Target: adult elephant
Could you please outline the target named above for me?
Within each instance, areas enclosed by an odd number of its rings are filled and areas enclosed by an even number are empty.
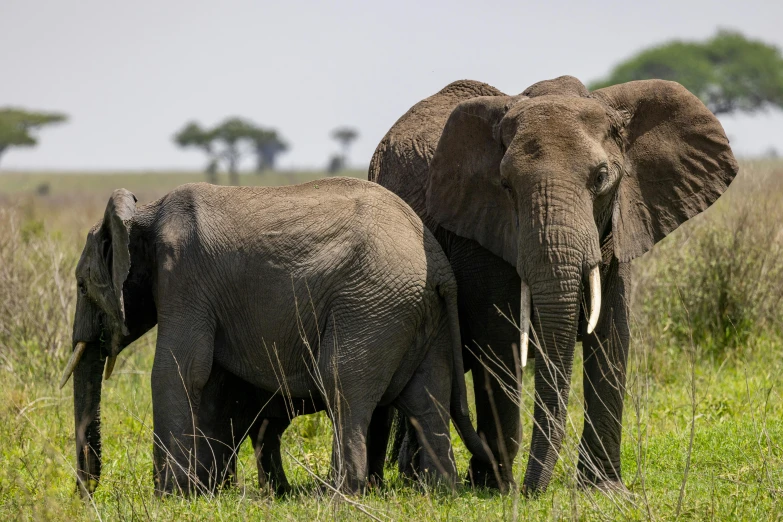
[[[531,327],[536,341],[534,428],[523,489],[528,494],[544,491],[549,484],[565,431],[566,410],[576,341],[582,340],[584,359],[585,421],[579,449],[579,473],[584,483],[604,488],[623,488],[620,464],[621,427],[629,340],[630,263],[685,221],[706,209],[724,192],[739,170],[719,120],[692,94],[677,83],[657,80],[631,82],[591,92],[576,78],[565,76],[535,84],[518,96],[509,96],[486,84],[473,81],[458,81],[412,107],[382,139],[371,161],[369,178],[399,194],[433,231],[449,257],[457,279],[460,323],[464,342],[491,348],[499,360],[483,363],[505,365],[511,372],[498,372],[499,380],[487,376],[478,357],[466,356],[467,366],[473,371],[479,432],[484,434],[499,464],[499,482],[490,468],[474,459],[471,463],[472,479],[504,488],[512,481],[511,464],[518,451],[519,407],[514,395],[503,392],[515,388],[513,346],[519,342],[523,366]],[[495,306],[520,318],[519,330],[496,312]],[[590,312],[582,314],[580,305],[589,285]]]

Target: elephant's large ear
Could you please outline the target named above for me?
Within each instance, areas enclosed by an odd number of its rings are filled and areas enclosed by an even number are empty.
[[[708,208],[727,188],[738,172],[738,166],[720,122],[698,98],[678,83],[660,80],[646,80],[630,82],[598,90],[592,93],[593,97],[603,101],[620,115],[626,150],[626,175],[620,183],[613,219],[613,234],[615,254],[620,262],[629,261],[647,252],[652,246],[687,220]]]
[[[125,189],[117,189],[113,193],[106,207],[103,224],[104,234],[104,246],[103,250],[104,260],[111,275],[113,290],[116,298],[124,335],[128,335],[127,328],[125,324],[125,308],[123,296],[123,286],[128,276],[131,264],[129,247],[130,243],[130,220],[136,212],[136,196]]]
[[[472,239],[513,265],[517,263],[517,240],[514,228],[516,218],[511,200],[505,193],[501,185],[500,167],[505,151],[500,135],[500,122],[511,107],[525,97],[522,96],[483,96],[470,99],[459,104],[449,116],[430,165],[427,192],[427,212],[441,226],[461,236]]]

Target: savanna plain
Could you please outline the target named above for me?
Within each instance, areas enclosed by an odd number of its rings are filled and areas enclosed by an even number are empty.
[[[103,475],[93,499],[81,500],[75,489],[72,385],[58,389],[61,373],[71,350],[71,328],[76,291],[73,272],[89,228],[100,219],[112,189],[124,187],[136,193],[140,204],[150,202],[181,183],[202,180],[197,173],[69,174],[0,173],[0,517],[5,520],[115,520],[138,519],[179,520],[298,520],[371,518],[379,520],[612,519],[783,520],[783,161],[742,161],[740,174],[726,194],[705,213],[687,223],[634,263],[632,344],[623,424],[623,476],[630,495],[608,495],[580,488],[577,479],[577,446],[583,423],[581,357],[578,349],[564,447],[548,492],[534,499],[460,487],[456,490],[431,489],[401,481],[393,467],[387,468],[387,486],[360,497],[344,497],[320,485],[327,478],[331,445],[331,422],[322,414],[297,418],[283,438],[284,463],[295,492],[280,499],[259,488],[252,449],[247,442],[240,450],[238,484],[215,494],[191,499],[155,497],[152,478],[152,418],[150,377],[155,341],[154,329],[123,352],[111,379],[103,384]],[[522,446],[514,466],[518,483],[523,480],[532,421],[532,371],[522,377]],[[315,172],[243,176],[242,183],[279,185],[310,180],[322,176]],[[458,470],[465,472],[469,455],[453,433]]]

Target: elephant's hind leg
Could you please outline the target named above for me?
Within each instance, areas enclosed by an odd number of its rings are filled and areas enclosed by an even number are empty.
[[[376,390],[378,383],[374,376],[365,371],[368,365],[359,355],[365,344],[356,341],[358,336],[352,336],[348,325],[344,328],[338,340],[333,323],[326,328],[322,340],[318,366],[320,379],[328,414],[333,423],[333,444],[331,464],[332,481],[335,487],[347,494],[362,494],[367,486],[368,470],[367,436],[373,411],[382,393]]]
[[[418,453],[413,459],[419,464],[410,471],[426,482],[441,481],[450,486],[454,485],[456,477],[456,469],[452,449],[449,425],[450,417],[450,400],[452,380],[452,349],[450,338],[446,335],[436,338],[423,360],[402,392],[395,401],[396,405],[408,419],[417,439]]]

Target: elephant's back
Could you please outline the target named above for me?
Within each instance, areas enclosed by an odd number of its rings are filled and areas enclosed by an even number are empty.
[[[461,102],[477,96],[497,96],[504,95],[501,91],[485,83],[469,80],[460,80],[450,84],[437,93],[421,101],[409,109],[391,128],[378,145],[371,160],[368,179],[385,187],[401,197],[425,222],[429,227],[426,210],[426,190],[429,166],[444,127],[451,112]]]
[[[202,248],[214,252],[261,257],[278,257],[280,263],[292,269],[309,264],[348,262],[360,252],[375,249],[395,250],[399,253],[421,250],[423,244],[424,226],[421,220],[400,197],[378,184],[354,178],[335,177],[282,187],[221,187],[203,183],[183,185],[158,202],[159,243],[169,246],[169,251],[180,252]]]

